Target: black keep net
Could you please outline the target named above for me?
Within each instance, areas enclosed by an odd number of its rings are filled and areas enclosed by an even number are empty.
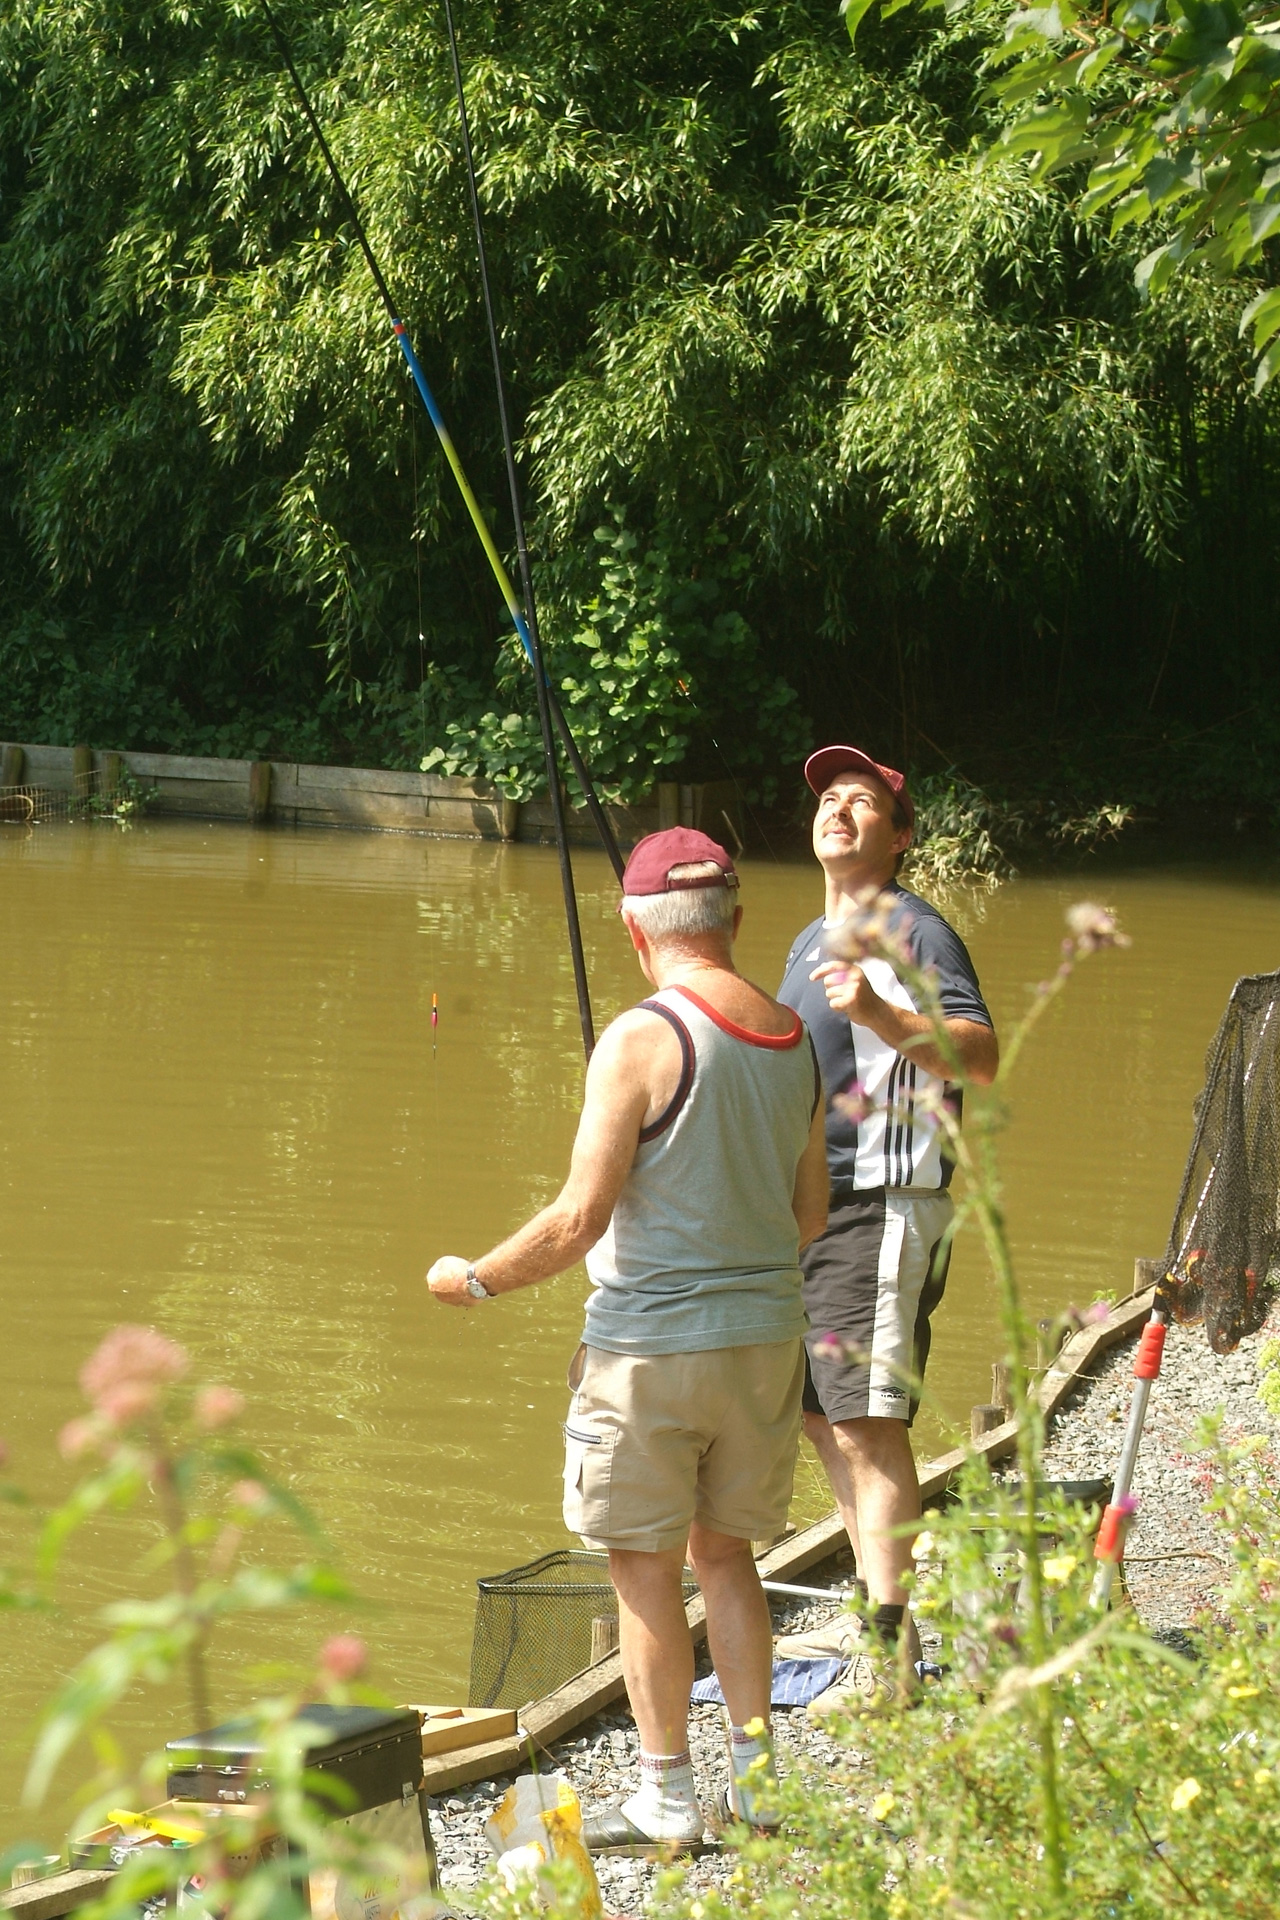
[[[470,1677],[469,1704],[473,1706],[523,1706],[558,1687],[592,1663],[593,1621],[617,1622],[617,1598],[608,1578],[608,1555],[583,1549],[562,1549],[503,1574],[479,1580]],[[686,1599],[698,1591],[689,1575],[685,1582]]]
[[[1195,1129],[1172,1228],[1158,1300],[1175,1321],[1187,1323],[1203,1320],[1211,1349],[1226,1354],[1263,1325],[1280,1285],[1280,973],[1244,977],[1238,981],[1207,1057],[1205,1086],[1195,1106]]]

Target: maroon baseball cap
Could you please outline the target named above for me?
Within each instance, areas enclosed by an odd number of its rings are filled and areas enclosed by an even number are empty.
[[[874,776],[886,786],[902,806],[909,828],[914,828],[915,810],[903,773],[877,763],[861,750],[847,745],[832,745],[817,750],[807,760],[804,767],[804,777],[815,794],[821,795],[841,771],[855,771]]]
[[[627,862],[623,878],[623,892],[629,896],[647,896],[678,890],[691,890],[715,886],[738,887],[739,879],[730,856],[721,846],[706,835],[694,829],[675,827],[647,836],[636,845]],[[713,862],[720,871],[717,877],[708,876],[670,881],[671,870],[679,865]]]

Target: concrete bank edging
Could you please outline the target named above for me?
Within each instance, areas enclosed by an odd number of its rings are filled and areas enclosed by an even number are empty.
[[[488,783],[419,772],[315,765],[8,743],[0,746],[0,792],[26,789],[60,794],[111,793],[123,773],[159,793],[150,810],[161,815],[422,834],[431,836],[543,844],[553,837],[552,809],[545,796],[522,803],[509,801]],[[620,844],[630,847],[645,834],[674,824],[698,827],[719,839],[745,840],[744,810],[738,788],[729,780],[704,783],[656,782],[649,801],[634,805],[610,805],[605,808]],[[586,808],[567,806],[568,835],[577,844],[599,844]]]

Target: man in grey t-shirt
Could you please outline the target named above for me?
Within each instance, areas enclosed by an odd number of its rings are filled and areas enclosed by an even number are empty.
[[[785,1524],[799,1427],[803,1365],[800,1248],[826,1224],[827,1179],[820,1078],[803,1021],[737,972],[731,953],[740,920],[734,865],[720,846],[693,830],[673,829],[642,840],[627,863],[621,914],[654,995],[611,1024],[592,1056],[569,1178],[559,1198],[501,1245],[477,1260],[438,1259],[427,1278],[434,1296],[462,1307],[560,1273],[585,1255],[594,1285],[566,1431],[565,1523],[606,1550],[618,1598],[622,1665],[641,1743],[641,1787],[628,1801],[587,1821],[588,1846],[669,1847],[700,1842],[703,1831],[686,1737],[694,1654],[681,1591],[686,1553],[703,1590],[712,1653],[732,1723],[732,1768],[719,1816],[767,1826],[748,1774],[756,1762],[767,1772],[772,1645],[769,1613],[750,1544]]]

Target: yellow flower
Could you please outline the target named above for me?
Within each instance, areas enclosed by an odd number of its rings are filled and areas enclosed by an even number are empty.
[[[1202,1792],[1201,1784],[1195,1779],[1190,1777],[1178,1784],[1171,1796],[1170,1806],[1176,1811],[1185,1810]]]
[[[1232,1686],[1227,1689],[1228,1697],[1232,1699],[1244,1699],[1258,1696],[1259,1688],[1252,1686]]]
[[[704,1920],[705,1909],[701,1902],[696,1900],[690,1904],[689,1912],[691,1916],[691,1920]]]
[[[890,1897],[888,1909],[889,1920],[910,1920],[911,1908],[910,1903],[904,1894],[900,1891],[895,1891]]]
[[[926,1529],[917,1535],[912,1548],[912,1554],[915,1559],[927,1559],[934,1550],[935,1543],[932,1534]]]
[[[1253,1777],[1255,1784],[1262,1786],[1269,1783],[1272,1778],[1272,1774],[1271,1770],[1265,1767],[1261,1767],[1255,1770]]]
[[[1046,1560],[1043,1565],[1043,1574],[1045,1579],[1054,1584],[1063,1584],[1071,1577],[1079,1563],[1077,1556],[1069,1553]]]
[[[870,1811],[872,1819],[878,1822],[884,1822],[896,1804],[894,1794],[887,1792],[882,1792],[874,1800],[871,1805]]]
[[[766,1726],[764,1720],[757,1716],[744,1724],[743,1731],[746,1736],[754,1740],[764,1737],[766,1730]]]

